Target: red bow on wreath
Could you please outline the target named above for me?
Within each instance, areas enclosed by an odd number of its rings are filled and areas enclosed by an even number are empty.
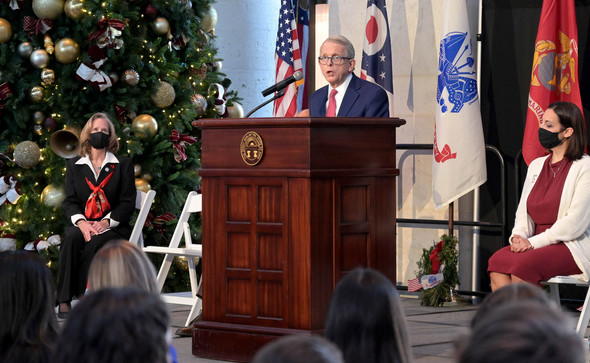
[[[437,243],[435,247],[432,251],[430,255],[431,266],[431,274],[436,274],[440,272],[441,263],[440,258],[440,254],[442,251],[444,244],[444,240],[441,240],[441,241]]]
[[[104,72],[99,69],[106,60],[107,59],[102,50],[98,46],[94,45],[90,47],[88,52],[90,56],[92,63],[83,62],[76,71],[76,79],[81,80],[89,81],[94,89],[102,91],[112,86],[112,79]]]
[[[5,104],[5,102],[4,101],[9,97],[7,96],[12,95],[12,92],[9,87],[8,83],[5,82],[0,85],[0,109],[4,108]]]
[[[170,138],[177,153],[175,153],[175,160],[178,162],[183,161],[187,159],[186,153],[184,151],[186,144],[190,145],[195,143],[198,139],[194,137],[187,135],[180,134],[176,129],[172,130]]]
[[[3,0],[4,2],[8,2],[11,9],[14,10],[19,10],[24,4],[24,0]],[[0,2],[2,2],[1,0]]]
[[[37,19],[33,17],[29,16],[25,16],[23,19],[23,30],[28,33],[29,37],[40,32],[44,34],[52,28],[54,24],[53,20],[45,18]]]
[[[148,226],[153,225],[156,230],[163,236],[166,230],[165,225],[169,222],[177,218],[174,214],[167,212],[157,217],[154,217],[154,214],[150,212],[147,218],[145,223],[145,227],[150,227]]]
[[[101,48],[105,47],[110,48],[120,49],[124,42],[120,39],[115,39],[122,34],[121,30],[125,28],[125,23],[121,20],[114,19],[108,20],[104,18],[98,22],[99,29],[91,34],[88,39],[91,40],[97,39],[97,45]]]

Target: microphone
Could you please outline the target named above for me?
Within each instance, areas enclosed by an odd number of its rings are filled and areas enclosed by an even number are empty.
[[[287,86],[294,82],[302,79],[304,74],[300,71],[296,71],[293,75],[285,79],[266,89],[262,91],[262,95],[265,97],[272,93],[285,89]]]

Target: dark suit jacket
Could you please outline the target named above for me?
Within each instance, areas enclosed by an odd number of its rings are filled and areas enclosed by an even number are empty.
[[[352,73],[352,78],[347,89],[338,113],[337,117],[389,117],[389,105],[387,93],[384,89],[377,85],[362,79]],[[311,95],[309,105],[310,117],[325,117],[329,86],[325,86],[316,91]]]
[[[88,165],[84,164],[75,164],[81,157],[76,157],[67,161],[65,183],[66,199],[64,200],[63,207],[70,224],[71,222],[71,217],[76,214],[84,214],[86,202],[91,193],[91,190],[86,181],[86,177],[95,186],[99,184],[113,171],[113,174],[110,180],[103,189],[111,207],[110,218],[121,223],[116,228],[122,228],[129,227],[129,220],[135,208],[136,192],[133,163],[130,158],[122,156],[115,156],[120,163],[108,163],[100,171],[97,182],[92,171]]]

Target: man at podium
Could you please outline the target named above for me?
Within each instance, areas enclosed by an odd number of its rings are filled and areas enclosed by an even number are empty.
[[[309,116],[316,117],[389,117],[389,103],[386,91],[378,85],[371,83],[356,76],[353,72],[355,68],[355,51],[351,42],[342,35],[328,37],[322,44],[318,61],[323,75],[329,84],[317,90],[311,95],[309,105]]]

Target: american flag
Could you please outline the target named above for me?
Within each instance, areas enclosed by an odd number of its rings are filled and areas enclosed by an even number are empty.
[[[418,277],[415,278],[410,280],[408,280],[408,291],[410,292],[414,292],[419,290],[423,288],[422,284],[420,282],[420,278]]]
[[[297,17],[297,28],[300,41],[301,57],[303,71],[303,81],[298,81],[297,84],[302,83],[297,88],[297,113],[304,109],[308,109],[308,97],[307,86],[304,81],[307,80],[307,76],[308,72],[307,67],[307,62],[309,43],[309,8],[310,4],[309,0],[298,0],[299,3]]]
[[[392,62],[390,35],[385,0],[367,0],[365,35],[361,68],[361,78],[377,84],[384,88],[388,93],[390,109],[390,115],[393,115],[393,85]]]
[[[276,66],[275,80],[278,82],[291,76],[296,71],[302,71],[302,65],[299,34],[298,36],[296,17],[297,3],[293,4],[293,0],[282,0],[281,4],[276,42],[275,60]],[[296,84],[291,84],[287,88],[284,96],[274,101],[273,117],[291,117],[295,115],[297,111],[297,93]]]

